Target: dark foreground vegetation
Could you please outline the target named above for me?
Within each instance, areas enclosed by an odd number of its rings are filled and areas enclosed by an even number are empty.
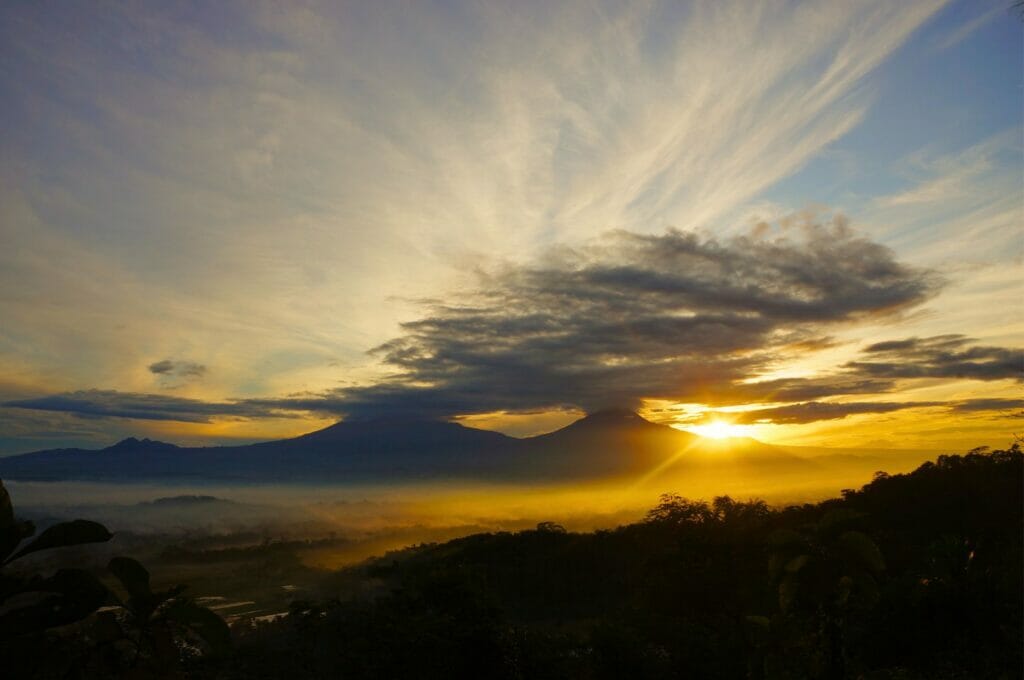
[[[208,613],[177,590],[153,594],[134,563],[116,562],[92,584],[86,576],[14,576],[7,566],[0,587],[0,672],[4,677],[387,678],[900,678],[1018,678],[1022,676],[1022,544],[1024,540],[1024,457],[1017,445],[1005,450],[943,457],[903,476],[879,473],[870,484],[822,503],[773,509],[758,501],[739,502],[724,496],[705,503],[666,494],[643,522],[595,533],[570,533],[552,522],[518,533],[479,534],[441,544],[420,545],[335,574],[335,598],[293,602],[288,614],[273,621],[236,623],[230,645]],[[57,617],[21,611],[41,594],[75,609]],[[80,579],[80,590],[56,582]]]

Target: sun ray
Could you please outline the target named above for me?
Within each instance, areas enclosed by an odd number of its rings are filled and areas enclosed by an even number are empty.
[[[718,440],[746,436],[746,432],[744,426],[731,423],[725,420],[717,419],[706,424],[700,425],[696,425],[688,427],[688,431],[703,437]]]

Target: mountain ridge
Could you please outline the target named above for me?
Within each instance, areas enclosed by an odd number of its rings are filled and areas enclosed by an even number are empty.
[[[587,415],[555,431],[523,439],[447,421],[382,419],[376,420],[341,421],[319,430],[290,438],[236,446],[184,447],[159,441],[129,437],[103,449],[50,449],[0,458],[0,478],[44,480],[69,479],[96,480],[195,479],[247,481],[385,481],[414,478],[549,479],[635,474],[678,458],[676,464],[699,463],[698,452],[721,450],[721,444],[668,426],[651,422],[631,410],[613,409]],[[796,459],[781,449],[758,442],[744,446],[753,454],[773,460]]]

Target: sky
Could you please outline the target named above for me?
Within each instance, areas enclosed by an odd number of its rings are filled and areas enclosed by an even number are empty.
[[[346,3],[9,2],[0,7],[0,339],[0,455],[63,446],[101,447],[129,435],[195,445],[294,436],[345,418],[438,417],[521,436],[547,431],[605,407],[632,407],[653,420],[696,431],[725,421],[729,432],[788,445],[961,450],[980,445],[1005,446],[1023,432],[1024,54],[1021,13],[1005,1],[807,2],[381,2]]]

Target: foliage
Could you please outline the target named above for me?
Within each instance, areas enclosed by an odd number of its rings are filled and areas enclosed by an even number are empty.
[[[481,534],[393,554],[358,568],[364,579],[380,584],[374,597],[298,603],[285,618],[236,631],[237,644],[231,658],[203,668],[210,678],[380,678],[403,677],[432,678],[921,678],[1020,677],[1022,497],[1022,456],[1016,446],[1004,451],[943,457],[907,475],[880,475],[862,489],[820,504],[771,509],[760,501],[741,502],[724,496],[707,502],[666,494],[641,523],[582,535],[545,522],[530,532]]]
[[[36,633],[83,619],[104,604],[107,594],[106,588],[88,570],[65,568],[46,578],[13,573],[8,565],[30,554],[51,549],[89,543],[108,541],[112,536],[103,525],[84,520],[76,520],[53,525],[31,540],[18,551],[18,546],[36,533],[32,522],[16,519],[8,491],[0,480],[0,642],[6,642],[23,635]]]
[[[138,561],[127,557],[113,557],[107,568],[118,580],[122,593],[110,593],[117,608],[98,613],[89,632],[92,642],[76,661],[94,677],[170,678],[182,677],[184,665],[201,656],[208,658],[224,655],[230,650],[231,638],[227,624],[212,611],[183,596],[184,586],[176,586],[155,592],[151,589],[149,573]]]
[[[73,641],[26,649],[35,654],[74,659],[57,677],[334,678],[747,678],[755,680],[1021,678],[1024,455],[1015,445],[1007,450],[941,457],[906,475],[879,474],[867,485],[825,502],[780,508],[720,496],[708,502],[667,493],[640,523],[583,534],[546,521],[529,531],[488,533],[399,551],[338,574],[337,583],[359,582],[358,595],[297,603],[279,620],[251,623],[229,632],[221,619],[185,597],[181,587],[153,590],[148,572],[134,560],[115,557],[108,570],[117,581],[112,607],[80,622]],[[59,570],[46,587],[61,593]]]
[[[103,525],[82,519],[52,525],[19,550],[18,546],[36,533],[33,523],[15,518],[9,495],[0,480],[0,608],[0,660],[4,669],[16,671],[18,677],[56,678],[61,677],[181,677],[184,657],[204,653],[208,655],[225,654],[230,648],[230,633],[224,621],[213,612],[181,596],[184,585],[153,593],[147,569],[129,557],[115,557],[108,563],[108,571],[119,581],[127,597],[122,599],[90,571],[77,568],[61,568],[49,576],[11,572],[9,565],[33,553],[63,547],[107,541],[113,536]]]

